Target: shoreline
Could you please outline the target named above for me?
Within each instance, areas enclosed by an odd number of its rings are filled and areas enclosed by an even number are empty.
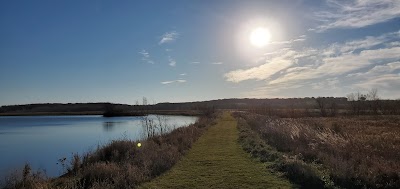
[[[9,116],[61,116],[73,116],[96,115],[103,116],[104,112],[100,111],[84,111],[82,112],[18,112],[0,113],[0,117]],[[111,116],[104,116],[107,117],[120,117],[125,116],[123,117],[136,116],[142,116],[145,114],[169,115],[193,116],[199,116],[203,114],[199,111],[191,110],[175,111],[177,110],[153,110],[151,111],[145,111],[145,113],[139,113],[135,112],[129,113],[122,113],[122,115],[118,115],[118,114]]]

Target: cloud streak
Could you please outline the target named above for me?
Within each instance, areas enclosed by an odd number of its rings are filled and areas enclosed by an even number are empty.
[[[175,31],[170,31],[172,32],[167,32],[161,36],[161,40],[159,41],[159,45],[161,45],[165,43],[173,42],[174,41],[179,37],[179,33],[178,33]]]
[[[306,35],[302,35],[298,37],[298,38],[285,41],[273,41],[269,44],[272,45],[280,45],[291,44],[295,42],[302,42],[306,40]]]
[[[177,83],[184,83],[188,81],[180,79],[178,80],[167,81],[159,82],[164,85],[168,84]]]
[[[396,0],[351,0],[347,1],[335,0],[327,0],[327,4],[331,10],[324,11],[320,11],[315,13],[315,19],[320,21],[321,25],[316,28],[310,30],[314,30],[318,32],[322,32],[330,29],[339,28],[360,28],[371,25],[388,21],[392,19],[400,16],[400,1]]]
[[[291,50],[284,50],[284,52],[280,52],[278,56],[277,56],[271,60],[268,61],[264,64],[257,67],[255,67],[247,69],[241,69],[229,72],[224,75],[227,81],[233,82],[237,83],[242,81],[255,79],[256,80],[262,80],[266,79],[280,71],[284,69],[289,67],[294,64],[294,61],[293,56],[295,55],[295,51]]]
[[[150,64],[154,64],[154,62],[155,61],[151,60],[150,55],[146,50],[141,50],[143,51],[137,52],[142,55],[142,61],[143,61]]]

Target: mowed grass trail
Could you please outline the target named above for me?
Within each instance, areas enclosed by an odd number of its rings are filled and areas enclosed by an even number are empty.
[[[267,171],[265,164],[250,158],[249,154],[247,154],[237,142],[238,138],[237,121],[226,111],[216,125],[210,127],[197,141],[187,155],[170,170],[154,180],[141,186],[141,188],[233,188],[292,188],[292,185],[288,181],[278,177]]]

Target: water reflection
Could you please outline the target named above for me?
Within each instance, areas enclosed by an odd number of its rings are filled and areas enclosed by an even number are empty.
[[[123,122],[116,122],[108,121],[103,123],[103,127],[104,131],[109,132],[115,129],[115,126],[122,123]]]
[[[23,117],[0,117],[0,152],[1,156],[0,167],[0,178],[4,178],[4,174],[22,166],[27,162],[31,163],[33,171],[39,168],[46,169],[48,176],[56,176],[60,174],[61,168],[54,163],[61,157],[69,157],[73,153],[85,153],[101,144],[106,144],[112,140],[124,138],[135,140],[144,139],[143,134],[145,130],[141,125],[142,117],[126,117],[104,118],[100,116],[27,116]],[[167,116],[165,117],[152,115],[147,118],[153,120],[151,126],[156,131],[168,132],[172,129],[188,125],[195,122],[198,118],[187,116]],[[161,122],[167,128],[159,127]]]

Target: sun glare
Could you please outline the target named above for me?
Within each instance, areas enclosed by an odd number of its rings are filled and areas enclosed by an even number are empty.
[[[250,43],[255,46],[260,48],[265,46],[269,43],[271,36],[271,35],[268,29],[260,27],[253,30],[252,31],[249,37]]]

